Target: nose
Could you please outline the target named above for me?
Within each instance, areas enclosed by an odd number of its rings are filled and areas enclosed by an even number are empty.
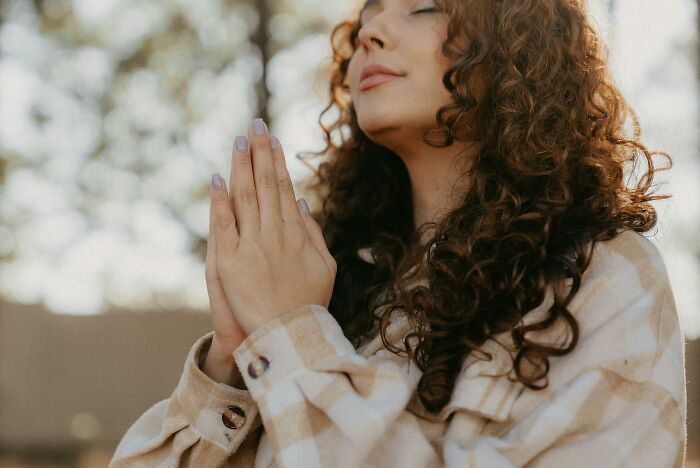
[[[358,33],[358,38],[362,46],[366,50],[376,48],[383,49],[389,42],[388,34],[386,32],[386,23],[384,19],[386,10],[374,15],[371,20],[361,27]]]
[[[384,47],[384,42],[378,37],[369,33],[363,34],[362,29],[358,35],[358,37],[363,47],[368,50],[372,48],[378,48],[380,49]]]

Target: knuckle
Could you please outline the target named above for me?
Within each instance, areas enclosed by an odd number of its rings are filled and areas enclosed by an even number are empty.
[[[217,262],[215,259],[205,262],[205,278],[208,280],[214,280],[212,281],[218,280],[219,276],[218,269],[218,264],[221,262]]]
[[[235,274],[235,269],[231,267],[230,263],[228,262],[219,262],[221,263],[217,265],[218,277],[230,277]]]
[[[234,219],[228,214],[219,217],[218,222],[219,226],[225,230],[227,230],[231,228],[234,224]]]
[[[239,200],[244,204],[250,204],[256,202],[257,198],[256,192],[254,188],[248,187],[243,187],[238,191],[237,195]]]
[[[308,239],[306,223],[301,219],[300,218],[296,218],[293,222],[293,226],[302,236],[305,240]]]
[[[215,268],[206,268],[205,271],[205,280],[210,283],[215,282],[218,278],[218,273]]]
[[[213,200],[214,206],[214,210],[218,218],[219,217],[223,217],[227,215],[229,211],[231,206],[228,199],[226,197],[217,199]]]
[[[243,168],[244,168],[249,165],[252,165],[251,157],[248,155],[245,157],[234,158],[237,160],[236,163]]]
[[[284,245],[285,238],[287,234],[284,230],[279,228],[279,226],[275,225],[266,225],[261,229],[261,236],[259,241],[263,246],[272,247],[276,248]]]
[[[284,191],[288,191],[292,189],[292,185],[291,181],[288,177],[284,176],[277,178],[277,183],[280,190]]]
[[[284,227],[289,231],[291,235],[302,237],[306,237],[303,235],[305,229],[304,222],[296,218],[290,219],[285,219]]]
[[[272,172],[266,172],[260,175],[260,180],[261,186],[266,189],[277,188],[277,179],[276,175]]]

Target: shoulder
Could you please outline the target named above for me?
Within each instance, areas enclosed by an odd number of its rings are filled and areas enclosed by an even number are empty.
[[[515,353],[511,337],[507,331],[485,342],[481,348],[492,355],[493,360],[479,360],[470,354],[464,361],[450,401],[441,414],[442,419],[457,409],[468,410],[498,421],[506,420],[515,402],[522,395],[529,395],[522,407],[527,408],[540,404],[555,392],[568,386],[580,376],[605,376],[614,385],[622,381],[635,385],[664,388],[680,401],[683,394],[683,367],[682,336],[663,258],[658,248],[652,241],[636,232],[626,230],[614,238],[594,245],[590,263],[582,277],[580,287],[567,307],[576,320],[579,340],[571,353],[549,357],[551,366],[547,375],[549,386],[546,392],[524,391],[522,384],[515,382],[512,366]],[[570,328],[560,319],[550,328],[528,332],[527,338],[533,342],[562,348],[571,338]],[[544,303],[523,317],[523,322],[527,324],[547,319],[553,304],[552,290],[548,290]]]
[[[580,286],[568,307],[580,323],[582,339],[601,331],[601,326],[614,329],[627,336],[635,332],[639,337],[657,335],[658,322],[663,309],[668,309],[668,300],[673,298],[666,266],[659,248],[649,239],[634,231],[624,231],[611,240],[595,243],[589,265],[582,276]],[[675,306],[664,312],[676,315]]]
[[[580,287],[567,307],[576,319],[578,327],[578,343],[573,352],[558,359],[567,363],[567,367],[579,369],[604,368],[630,380],[641,382],[649,381],[660,367],[682,367],[683,355],[683,336],[664,259],[659,249],[654,242],[634,231],[624,231],[611,240],[596,243],[589,266],[583,274]]]
[[[668,282],[667,269],[662,255],[656,244],[650,239],[635,231],[628,230],[620,233],[612,239],[595,243],[593,250],[591,262],[585,276],[590,283],[591,277],[616,275],[625,277],[627,281],[638,283],[638,286],[648,289],[661,282]]]
[[[659,374],[673,375],[674,384],[669,389],[677,395],[682,387],[679,379],[683,369],[683,336],[663,256],[654,242],[634,231],[624,231],[612,239],[595,243],[589,265],[583,273],[579,287],[569,301],[565,302],[567,288],[562,295],[567,309],[576,322],[576,343],[571,353],[549,356],[551,366],[547,378],[554,390],[580,374],[592,371],[618,376],[627,380],[641,383],[656,380]],[[574,339],[572,326],[561,315],[546,329],[528,331],[526,339],[537,344],[563,349]],[[523,323],[528,324],[546,321],[554,309],[554,293],[550,288],[543,303],[523,317]],[[511,340],[507,334],[501,334],[498,341],[511,345]],[[492,364],[484,363],[474,365],[488,367]],[[493,345],[489,351],[498,349]]]

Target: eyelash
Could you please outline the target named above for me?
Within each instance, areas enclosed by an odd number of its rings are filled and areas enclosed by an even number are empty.
[[[426,8],[424,9],[418,10],[413,12],[412,14],[415,14],[425,12],[433,12],[437,10],[436,8]]]
[[[427,12],[433,12],[437,11],[437,8],[433,7],[429,7],[431,8],[426,8],[415,11],[410,14],[415,14]],[[362,26],[361,22],[360,25],[361,26]]]

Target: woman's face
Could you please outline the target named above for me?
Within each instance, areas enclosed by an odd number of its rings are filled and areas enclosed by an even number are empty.
[[[449,65],[447,58],[442,55],[441,46],[446,37],[447,26],[449,19],[434,0],[368,0],[360,15],[360,26],[357,47],[349,63],[348,74],[349,85],[360,128],[374,141],[399,153],[403,145],[418,138],[422,129],[436,127],[435,115],[438,109],[451,101],[451,96],[442,83],[442,77]],[[362,70],[369,65],[381,65],[399,73],[400,77],[366,89],[361,89],[360,85]]]

